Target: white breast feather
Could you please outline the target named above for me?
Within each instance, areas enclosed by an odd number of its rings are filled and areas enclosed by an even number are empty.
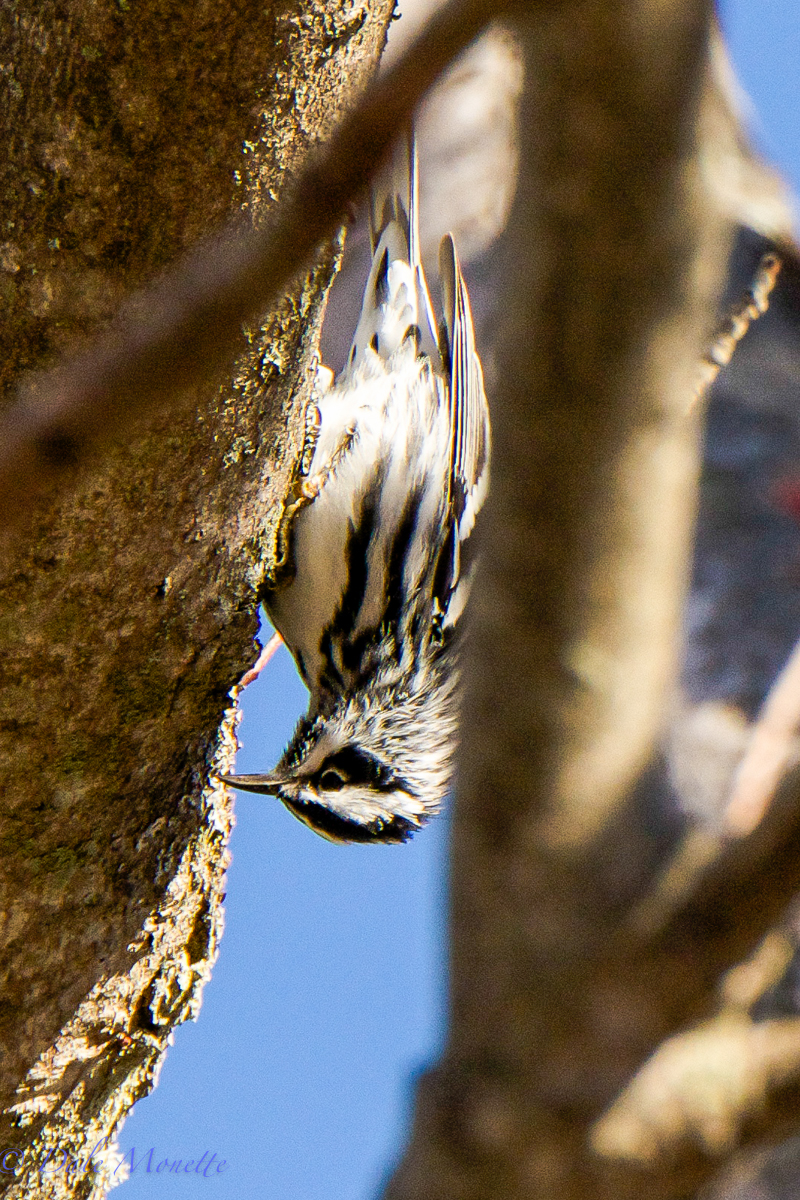
[[[369,586],[362,605],[358,631],[379,620],[385,601],[383,582],[394,528],[415,485],[424,485],[417,524],[430,524],[446,488],[447,448],[449,436],[443,380],[423,367],[409,341],[387,363],[369,349],[355,374],[332,387],[320,400],[320,430],[309,474],[324,470],[353,430],[352,443],[329,473],[317,498],[295,517],[294,554],[298,572],[288,590],[276,594],[270,605],[286,640],[301,651],[306,674],[316,679],[321,663],[317,632],[326,626],[347,585],[346,545],[351,524],[358,522],[364,490],[381,462],[386,473],[381,491],[377,534],[370,547]],[[410,554],[407,570],[411,578],[424,569],[423,551],[427,540],[419,538],[417,552]]]

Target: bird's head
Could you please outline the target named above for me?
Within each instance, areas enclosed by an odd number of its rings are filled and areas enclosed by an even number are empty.
[[[338,701],[331,711],[306,716],[300,722],[287,749],[274,770],[264,774],[223,776],[224,783],[243,791],[276,796],[313,831],[333,842],[398,844],[406,841],[440,809],[449,782],[455,722],[454,705],[447,705],[447,715],[436,705],[438,720],[422,721],[425,698],[412,694],[392,696],[390,704],[385,697],[357,697]]]

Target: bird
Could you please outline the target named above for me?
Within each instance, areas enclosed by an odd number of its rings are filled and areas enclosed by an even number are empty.
[[[335,843],[402,844],[440,810],[450,788],[457,745],[464,612],[476,565],[475,523],[488,490],[490,451],[489,415],[469,299],[452,235],[443,237],[438,254],[443,311],[436,321],[420,256],[417,152],[412,133],[401,140],[370,201],[371,266],[349,358],[337,379],[323,367],[306,414],[306,442],[297,483],[285,509],[278,543],[285,574],[261,596],[268,616],[292,654],[310,694],[309,708],[274,770],[261,774],[221,776],[235,790],[275,796],[314,832]]]

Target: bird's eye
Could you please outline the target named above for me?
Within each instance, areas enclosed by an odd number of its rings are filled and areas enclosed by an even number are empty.
[[[329,791],[333,791],[341,789],[347,781],[340,772],[332,769],[325,770],[320,779],[320,787],[325,790]]]

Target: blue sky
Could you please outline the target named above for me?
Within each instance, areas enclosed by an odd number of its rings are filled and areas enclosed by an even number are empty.
[[[205,1195],[217,1200],[365,1200],[374,1195],[402,1146],[410,1110],[409,1080],[442,1044],[446,998],[444,933],[446,821],[439,821],[405,847],[335,847],[314,836],[273,800],[239,795],[226,902],[226,930],[214,975],[207,987],[199,1020],[178,1030],[155,1093],[137,1106],[121,1133],[122,1149],[138,1161],[154,1146],[154,1160],[217,1155],[208,1177],[148,1174],[145,1160],[116,1194],[122,1200]],[[760,147],[800,191],[800,7],[795,0],[726,0],[721,13],[737,70],[758,111]],[[305,693],[283,648],[245,697],[238,771],[255,771],[273,766],[305,705]]]
[[[800,7],[795,0],[725,0],[718,8],[738,77],[753,102],[757,117],[753,133],[761,151],[772,163],[780,168],[798,194],[800,189]]]

